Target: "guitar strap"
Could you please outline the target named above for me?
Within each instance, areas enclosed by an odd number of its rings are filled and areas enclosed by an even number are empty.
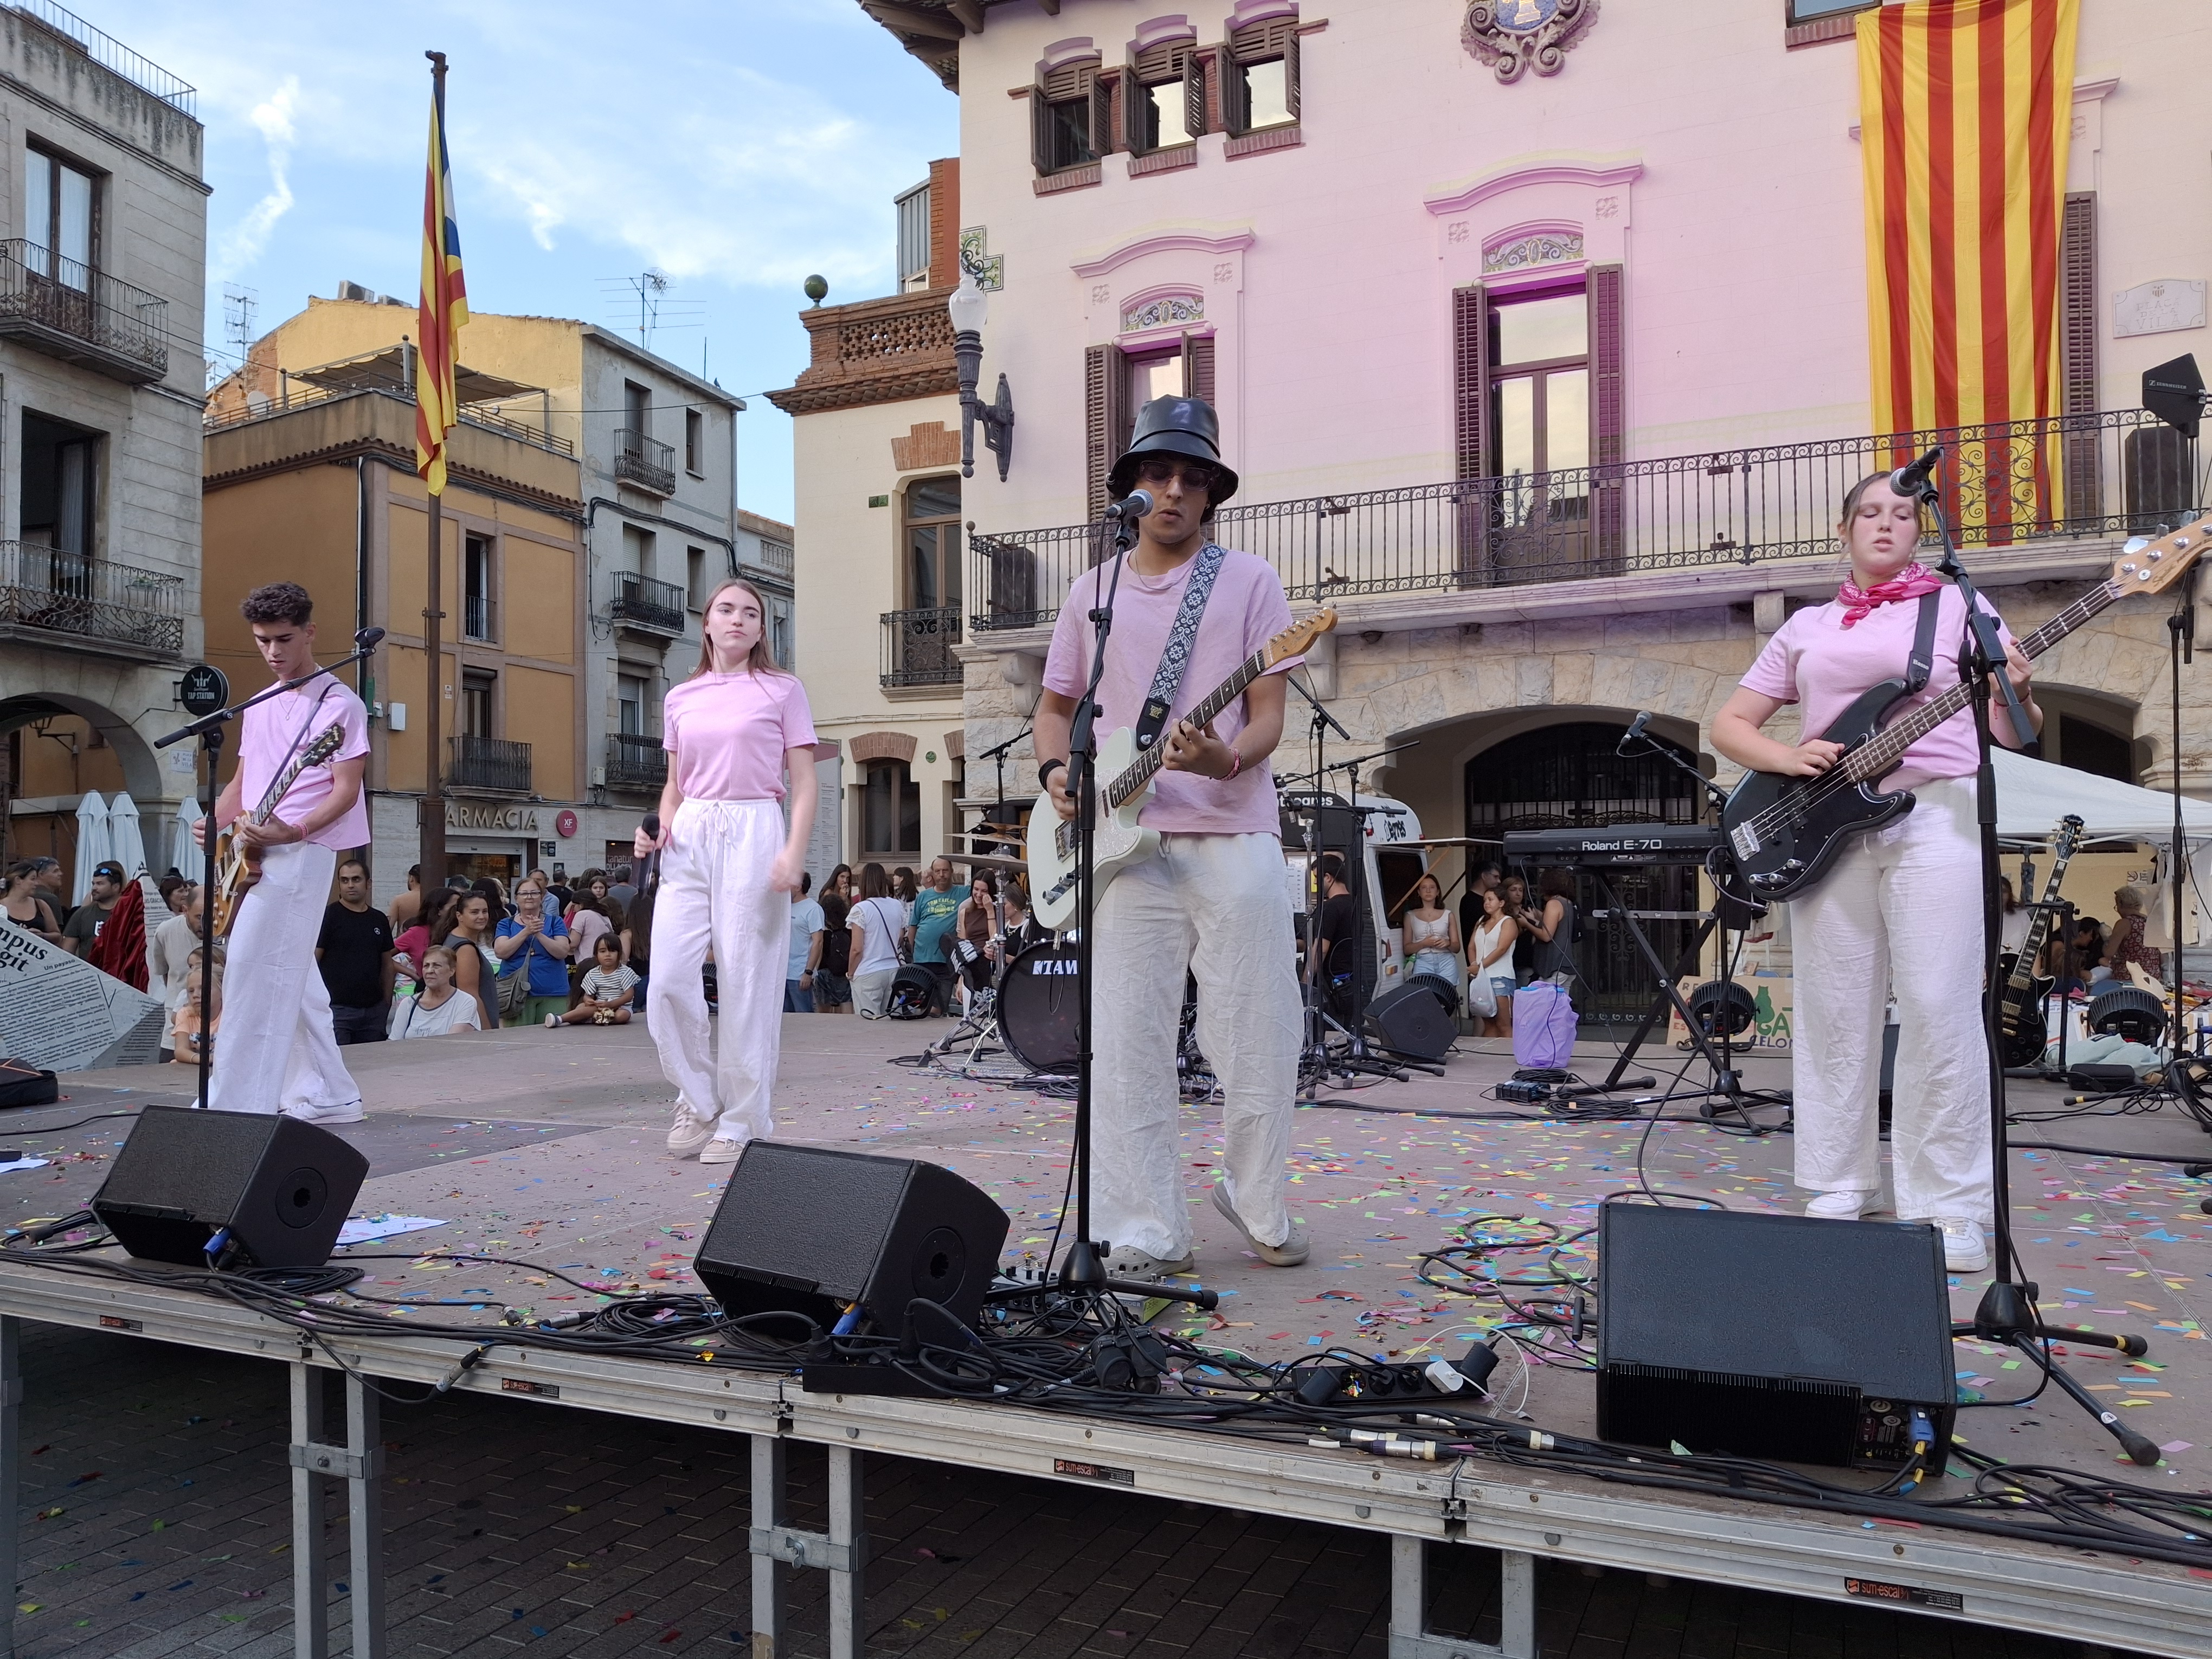
[[[1920,596],[1915,644],[1907,666],[1905,696],[1916,695],[1926,687],[1931,676],[1936,632],[1942,589],[1938,588]]]
[[[1139,753],[1149,750],[1158,739],[1165,726],[1170,709],[1185,677],[1200,623],[1226,552],[1222,547],[1207,541],[1198,555],[1134,733]]]

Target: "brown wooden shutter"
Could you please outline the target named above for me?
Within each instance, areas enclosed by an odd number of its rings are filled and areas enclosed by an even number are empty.
[[[1617,264],[1589,266],[1587,280],[1591,385],[1590,401],[1593,511],[1597,574],[1618,572],[1624,550],[1625,495],[1622,470],[1625,430],[1624,366],[1625,360],[1624,268]]]
[[[1453,338],[1455,476],[1462,480],[1480,480],[1488,470],[1487,444],[1488,358],[1486,292],[1477,283],[1453,291]],[[1462,490],[1457,507],[1458,561],[1462,586],[1483,585],[1486,577],[1488,532],[1492,493],[1478,487]]]
[[[1249,125],[1249,91],[1237,47],[1233,42],[1224,43],[1217,57],[1219,68],[1219,101],[1224,131],[1231,136],[1242,136]]]
[[[1205,56],[1193,46],[1182,49],[1182,68],[1186,126],[1191,137],[1194,138],[1207,131],[1207,98],[1204,68]]]
[[[1300,39],[1294,27],[1285,38],[1283,45],[1286,107],[1292,123],[1301,119],[1301,55]]]
[[[2094,191],[2069,193],[2065,199],[2062,233],[2061,340],[2063,414],[2071,416],[2093,416],[2098,406],[2095,216],[2096,198]],[[2068,520],[2078,521],[2102,517],[2097,434],[2093,430],[2068,433],[2063,441],[2064,501],[2057,509]]]
[[[1046,88],[1041,83],[1032,87],[1030,96],[1032,128],[1033,167],[1040,176],[1048,175],[1053,170],[1050,106]]]
[[[1113,88],[1103,76],[1093,72],[1088,78],[1087,90],[1090,102],[1091,143],[1094,160],[1112,153],[1115,144]]]
[[[1107,507],[1106,479],[1124,439],[1127,374],[1121,350],[1111,344],[1087,348],[1085,363],[1086,439],[1086,498],[1089,518],[1098,519]]]
[[[1187,394],[1216,407],[1215,391],[1215,341],[1210,337],[1185,334],[1183,341],[1184,365],[1184,383]]]

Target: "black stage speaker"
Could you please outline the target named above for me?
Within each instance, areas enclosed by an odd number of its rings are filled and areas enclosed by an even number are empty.
[[[938,1304],[972,1328],[996,1271],[1010,1224],[1006,1213],[989,1196],[948,1170],[928,1163],[771,1141],[749,1143],[736,1166],[694,1263],[697,1276],[732,1316],[793,1310],[829,1330],[855,1300],[863,1304],[878,1332],[901,1331],[909,1301],[919,1297]]]
[[[208,1245],[221,1232],[237,1248],[240,1265],[270,1267],[316,1267],[325,1263],[370,1166],[363,1154],[330,1131],[285,1116],[149,1105],[137,1119],[91,1208],[129,1255],[195,1267],[209,1265]]]
[[[1367,1019],[1372,1040],[1386,1050],[1422,1060],[1442,1060],[1457,1036],[1455,1023],[1425,983],[1408,982],[1376,997],[1367,1006]]]
[[[1695,1452],[1817,1465],[1900,1467],[1911,1457],[1911,1413],[1925,1412],[1936,1433],[1928,1467],[1942,1470],[1956,1407],[1946,1269],[1940,1231],[1929,1224],[1870,1223],[1612,1202],[1601,1211],[1597,1428],[1601,1439],[1662,1447],[1676,1442]]]

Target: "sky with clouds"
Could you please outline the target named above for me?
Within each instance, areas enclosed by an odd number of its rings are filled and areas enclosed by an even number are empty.
[[[626,280],[653,269],[669,277],[653,349],[742,394],[788,385],[807,360],[800,283],[811,272],[827,277],[833,302],[890,292],[894,276],[894,195],[925,177],[928,160],[957,153],[956,100],[850,0],[668,0],[646,8],[565,0],[386,0],[370,6],[278,0],[74,0],[81,16],[198,88],[210,198],[208,332],[212,354],[233,349],[223,333],[226,284],[255,291],[260,333],[347,279],[413,301],[416,292],[429,82],[425,48],[447,54],[449,143],[469,295],[477,311],[569,315],[636,332],[638,296]],[[792,505],[790,423],[763,398],[753,398],[740,425],[740,499],[750,509],[788,520]]]

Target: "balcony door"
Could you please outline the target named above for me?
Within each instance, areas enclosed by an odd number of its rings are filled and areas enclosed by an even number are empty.
[[[33,274],[80,291],[88,290],[97,254],[97,215],[98,182],[94,175],[45,151],[27,147],[25,180],[26,262]]]
[[[890,683],[910,686],[959,682],[960,665],[951,649],[962,638],[963,549],[961,479],[956,475],[914,481],[904,494],[902,604],[891,618]]]
[[[1589,327],[1586,295],[1579,289],[1532,297],[1502,296],[1489,307],[1490,476],[1498,480],[1492,520],[1498,532],[1495,550],[1500,567],[1553,569],[1562,565],[1578,566],[1587,559],[1590,444]]]
[[[24,571],[58,599],[89,601],[95,597],[94,562],[100,450],[100,435],[27,410],[21,419],[21,540],[26,544]]]

